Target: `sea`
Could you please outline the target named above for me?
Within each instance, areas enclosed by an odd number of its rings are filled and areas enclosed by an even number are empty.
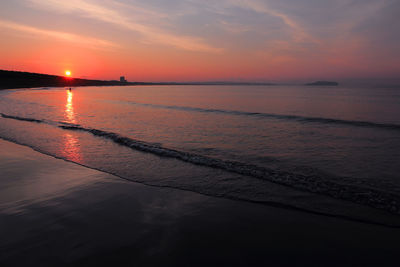
[[[252,202],[256,205],[274,205],[318,214],[381,224],[400,225],[400,87],[346,86],[321,87],[317,86],[217,85],[155,85],[147,86],[74,87],[70,88],[43,88],[4,90],[0,92],[0,138],[28,146],[40,152],[98,170],[113,174],[123,179],[152,186],[174,188],[216,197]]]

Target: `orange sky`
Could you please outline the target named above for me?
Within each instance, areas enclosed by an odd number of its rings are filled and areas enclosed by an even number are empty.
[[[364,78],[388,78],[400,76],[399,49],[400,45],[399,22],[396,15],[400,10],[398,1],[378,1],[366,0],[358,3],[348,0],[321,1],[317,4],[309,0],[290,1],[286,0],[276,1],[238,0],[204,1],[199,0],[185,1],[172,0],[166,3],[155,0],[144,1],[108,0],[72,0],[68,1],[46,0],[17,0],[0,2],[0,34],[1,38],[0,69],[16,70],[63,75],[66,69],[71,70],[74,77],[102,79],[117,79],[123,74],[131,81],[174,81],[239,80],[274,81],[319,79]]]

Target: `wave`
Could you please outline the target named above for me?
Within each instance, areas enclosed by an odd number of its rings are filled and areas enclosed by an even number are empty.
[[[45,121],[41,120],[40,120],[32,118],[19,117],[17,116],[8,115],[1,113],[0,114],[3,118],[12,119],[23,121],[34,122],[38,123],[42,123]]]
[[[252,177],[291,187],[297,189],[329,196],[335,198],[349,201],[388,211],[395,214],[400,214],[400,196],[391,193],[360,185],[355,182],[351,183],[351,179],[347,177],[342,177],[343,182],[340,184],[340,177],[336,177],[325,174],[321,174],[317,172],[301,173],[272,169],[252,164],[235,161],[224,160],[198,154],[167,148],[155,143],[151,143],[123,136],[117,133],[91,128],[84,127],[76,124],[72,124],[64,122],[55,122],[44,120],[7,115],[0,113],[3,118],[38,123],[45,123],[65,130],[80,131],[87,132],[95,136],[105,138],[125,147],[163,157],[176,159],[187,163],[219,169],[233,173]]]
[[[211,113],[227,114],[231,115],[246,116],[251,116],[265,118],[270,118],[282,120],[289,120],[307,123],[335,124],[340,125],[352,126],[357,127],[362,127],[384,129],[400,131],[400,124],[380,123],[365,121],[349,120],[319,117],[312,117],[296,115],[289,115],[269,113],[253,112],[240,111],[230,110],[216,109],[212,109],[193,107],[182,106],[164,105],[156,104],[140,103],[129,101],[125,102],[133,105],[147,107],[165,109],[179,110],[192,112]]]

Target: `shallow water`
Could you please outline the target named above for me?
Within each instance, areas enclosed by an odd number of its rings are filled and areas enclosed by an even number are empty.
[[[30,90],[13,90],[0,92],[0,137],[28,145],[46,153],[91,167],[107,171],[128,179],[154,185],[174,187],[218,196],[233,197],[245,200],[273,202],[295,205],[296,201],[288,199],[288,195],[315,193],[398,213],[400,201],[400,88],[371,88],[280,86],[131,86],[125,87],[87,87],[75,88],[71,91],[58,88],[45,88]],[[300,205],[315,210],[323,207],[316,208],[311,198]]]

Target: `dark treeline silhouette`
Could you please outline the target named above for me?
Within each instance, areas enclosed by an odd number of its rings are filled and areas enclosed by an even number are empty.
[[[26,72],[12,71],[0,70],[0,89],[26,88],[43,87],[64,87],[87,86],[107,86],[128,85],[147,84],[145,83],[133,83],[117,81],[111,81],[93,80],[74,78],[52,75],[33,73]]]

